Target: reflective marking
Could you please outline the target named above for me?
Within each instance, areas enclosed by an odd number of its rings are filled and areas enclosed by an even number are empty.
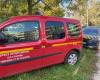
[[[18,52],[26,51],[33,50],[33,48],[24,48],[20,49],[10,50],[5,51],[1,51],[0,54],[5,54]]]
[[[62,52],[58,52],[56,53],[50,53],[42,56],[38,56],[33,58],[28,58],[17,61],[9,62],[0,64],[0,66],[6,66],[18,63],[29,61],[41,59],[47,57],[59,55],[64,53]]]
[[[69,45],[75,45],[83,43],[80,41],[76,42],[69,42],[65,43],[55,44],[52,45],[53,47],[58,46]]]
[[[43,48],[45,48],[44,44],[42,47]]]

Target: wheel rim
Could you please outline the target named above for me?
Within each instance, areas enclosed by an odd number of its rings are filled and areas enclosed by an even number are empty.
[[[77,54],[70,54],[68,58],[68,64],[73,65],[77,62],[78,59]]]

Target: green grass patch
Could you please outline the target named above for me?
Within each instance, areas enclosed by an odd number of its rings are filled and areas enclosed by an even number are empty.
[[[33,71],[31,72],[20,74],[6,78],[0,79],[1,80],[90,80],[91,77],[95,70],[96,70],[95,63],[97,59],[96,60],[96,56],[95,52],[89,49],[82,49],[80,60],[76,65],[72,66],[67,65],[63,64],[60,64],[45,68],[38,70]]]

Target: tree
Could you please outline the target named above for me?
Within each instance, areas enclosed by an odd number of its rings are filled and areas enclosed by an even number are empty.
[[[71,4],[70,5],[69,7],[68,5],[68,9],[73,12],[74,16],[73,14],[72,18],[76,18],[80,20],[83,25],[84,25],[88,22],[89,25],[100,25],[100,9],[99,11],[100,7],[100,2],[95,0],[74,0],[76,1],[73,0]]]
[[[3,21],[4,20],[12,16],[21,15],[22,15],[26,14],[27,10],[26,12],[27,8],[25,0],[19,0],[19,2],[16,0],[0,0],[0,17]],[[24,4],[23,5],[23,3],[24,3]]]
[[[73,12],[74,15],[73,18],[76,18],[80,20],[83,24],[86,23],[86,20],[83,19],[86,19],[86,14],[87,4],[88,0],[74,0],[76,1],[72,1],[72,2],[68,7],[69,10]]]
[[[99,25],[100,27],[100,2],[95,2],[97,1],[93,0],[92,4],[90,5],[92,5],[89,9],[89,25],[97,25],[98,26]]]
[[[28,6],[28,14],[32,15],[32,0],[27,0]]]
[[[41,10],[42,14],[42,15],[55,16],[60,16],[60,17],[64,16],[64,10],[60,7],[61,1],[62,0],[51,0],[53,1],[49,0],[0,0],[0,13],[1,19],[5,19],[12,16],[21,15],[33,15],[38,9]]]

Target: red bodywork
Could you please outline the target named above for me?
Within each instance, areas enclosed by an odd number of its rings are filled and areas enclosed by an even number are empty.
[[[65,57],[68,53],[70,51],[74,49],[75,50],[80,51],[80,50],[82,46],[82,31],[79,37],[71,38],[68,34],[67,28],[66,25],[67,22],[77,24],[81,29],[80,22],[78,20],[70,19],[60,18],[54,17],[38,16],[19,16],[17,17],[13,17],[10,19],[6,21],[1,24],[0,25],[0,30],[10,24],[22,21],[39,21],[40,29],[40,40],[39,40],[35,42],[25,42],[10,44],[0,44],[0,71],[0,78],[10,76],[19,73],[30,71],[36,69],[37,69],[51,65],[61,63],[63,62]],[[65,33],[66,37],[63,39],[52,40],[48,40],[46,39],[45,28],[45,22],[48,21],[60,21],[64,23],[64,27],[66,34]],[[26,51],[26,53],[24,54],[15,54],[3,56],[1,55],[5,53],[7,54],[8,53],[20,52],[22,51]],[[11,63],[5,63],[5,61],[5,59],[8,57],[12,57],[12,62],[10,62],[9,60],[7,61]],[[14,56],[15,55],[16,55],[20,57],[22,56],[24,58],[18,61],[17,60]],[[4,62],[1,62],[2,61],[4,61]]]

